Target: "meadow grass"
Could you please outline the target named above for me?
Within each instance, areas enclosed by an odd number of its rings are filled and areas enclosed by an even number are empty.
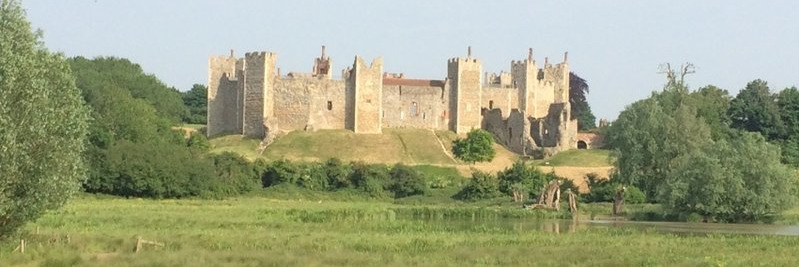
[[[745,265],[796,266],[799,262],[796,256],[799,241],[796,237],[737,235],[678,235],[628,229],[565,227],[558,233],[543,230],[549,226],[537,224],[537,218],[559,216],[551,213],[468,203],[439,205],[400,205],[387,201],[342,201],[296,198],[291,200],[254,196],[217,200],[159,200],[125,199],[84,195],[72,201],[62,209],[48,214],[25,228],[16,238],[26,238],[28,245],[25,254],[12,253],[15,243],[8,240],[0,245],[0,265],[7,266],[339,266],[407,266],[411,265],[440,266],[507,265],[516,266],[586,265],[599,266],[662,265]],[[132,252],[137,236],[166,244],[163,248],[147,246],[139,253]]]
[[[560,152],[549,158],[535,161],[538,165],[553,166],[563,166],[586,167],[603,167],[612,166],[610,159],[610,150],[598,149],[573,149]]]

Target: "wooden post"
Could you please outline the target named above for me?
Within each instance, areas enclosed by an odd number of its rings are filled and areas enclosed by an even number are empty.
[[[138,236],[137,239],[135,248],[134,252],[137,253],[141,250],[142,244],[142,240],[140,236]]]
[[[23,239],[21,239],[20,244],[20,251],[23,255],[25,251],[25,240]]]

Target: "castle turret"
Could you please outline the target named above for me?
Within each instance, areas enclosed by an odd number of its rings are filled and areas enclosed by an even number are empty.
[[[241,115],[237,108],[240,104],[240,95],[239,84],[237,75],[239,68],[237,68],[237,60],[231,51],[231,56],[213,56],[209,58],[209,71],[207,97],[208,105],[206,133],[209,137],[223,133],[233,133],[240,132],[237,121],[230,118],[237,118]]]
[[[274,116],[274,103],[273,90],[275,75],[275,64],[277,56],[275,53],[265,52],[252,52],[246,54],[244,60],[244,96],[243,119],[243,134],[251,137],[264,138],[266,135],[266,128],[265,123],[269,117]]]
[[[356,55],[352,70],[348,73],[347,86],[347,118],[345,123],[347,127],[357,133],[382,133],[382,107],[383,85],[382,81],[383,77],[383,60],[379,57],[373,60],[370,66],[366,65],[362,58]]]
[[[450,129],[459,134],[464,134],[473,129],[481,128],[482,114],[481,115],[482,89],[482,83],[481,78],[482,68],[480,60],[471,57],[471,47],[469,47],[467,58],[453,58],[448,61],[448,80],[450,84]]]
[[[548,101],[546,105],[539,105],[537,100],[548,98],[547,95],[537,90],[539,81],[538,82],[539,71],[535,60],[534,60],[532,47],[528,51],[528,55],[527,59],[511,62],[511,78],[513,85],[519,89],[519,106],[527,115],[535,117],[541,117],[546,115],[548,110]]]

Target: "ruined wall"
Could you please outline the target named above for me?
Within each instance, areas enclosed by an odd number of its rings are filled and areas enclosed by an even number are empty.
[[[450,100],[455,103],[455,108],[451,109],[455,119],[454,128],[451,129],[459,134],[464,134],[473,129],[481,127],[482,84],[481,77],[482,70],[481,62],[477,59],[469,57],[467,58],[456,58],[448,60],[448,78],[452,89]]]
[[[236,77],[236,65],[237,59],[232,56],[213,56],[209,58],[209,71],[207,97],[208,103],[207,122],[207,135],[212,136],[224,133],[236,133],[238,128],[239,108],[238,110],[240,94],[238,84]]]
[[[530,140],[529,130],[530,126],[524,113],[517,109],[512,109],[507,115],[503,115],[501,110],[496,109],[486,111],[483,118],[483,129],[493,133],[498,142],[513,152],[525,155],[531,152],[536,147]]]
[[[383,98],[383,127],[400,127],[423,128],[443,130],[448,129],[448,109],[449,105],[448,100],[448,94],[443,85],[443,81],[413,80],[411,82],[403,81],[393,81],[384,79]]]
[[[497,87],[491,86],[482,88],[482,103],[481,107],[487,109],[500,109],[505,111],[506,116],[510,114],[508,111],[519,108],[519,88]]]
[[[586,143],[586,148],[589,149],[601,148],[605,146],[605,141],[603,136],[597,133],[589,132],[585,132],[587,133],[577,133],[575,138],[578,142],[581,141]]]
[[[382,58],[377,58],[373,60],[370,66],[367,66],[361,58],[356,56],[355,61],[349,79],[348,85],[351,89],[353,107],[352,108],[353,117],[352,130],[357,133],[382,133],[382,89],[383,63]]]
[[[274,115],[277,119],[280,130],[286,132],[296,130],[339,129],[345,129],[345,82],[341,80],[334,80],[323,77],[282,77],[277,79],[274,84]]]
[[[540,90],[539,94],[547,94],[540,99],[537,103],[543,104],[546,103],[559,103],[568,102],[569,97],[568,93],[569,89],[569,70],[568,66],[565,62],[552,66],[553,65],[546,64],[542,70],[543,74],[543,78],[537,90]]]
[[[560,103],[551,104],[547,117],[536,119],[531,117],[533,139],[542,147],[557,147],[561,149],[567,149],[576,147],[577,121],[569,119],[569,112],[570,106],[568,102]]]

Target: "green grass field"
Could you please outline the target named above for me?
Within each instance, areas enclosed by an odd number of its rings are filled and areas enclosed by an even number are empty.
[[[574,150],[569,150],[558,153],[551,157],[543,160],[537,160],[536,163],[540,165],[557,166],[589,167],[603,167],[612,166],[610,159],[610,150],[596,149],[581,150],[573,149]]]
[[[605,228],[581,228],[579,224],[558,226],[539,223],[534,219],[542,215],[512,207],[483,207],[474,204],[426,205],[399,205],[384,201],[356,200],[345,202],[311,199],[284,200],[255,196],[218,200],[155,200],[104,198],[84,195],[72,201],[65,208],[47,215],[27,227],[18,237],[27,240],[26,254],[10,253],[17,243],[7,242],[0,245],[0,265],[7,266],[338,266],[407,266],[411,265],[440,266],[507,265],[516,266],[559,266],[568,265],[615,266],[666,265],[731,266],[767,265],[772,266],[797,266],[799,259],[796,255],[799,239],[793,237],[734,235],[677,235],[646,231]],[[139,237],[163,243],[164,247],[145,245],[140,253],[134,253],[135,239]]]

